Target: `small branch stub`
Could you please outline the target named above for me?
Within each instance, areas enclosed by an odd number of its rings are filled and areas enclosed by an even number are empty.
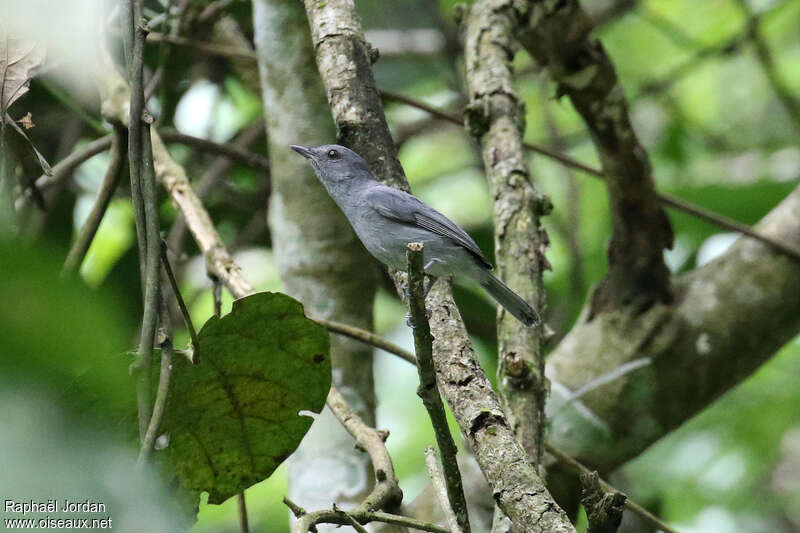
[[[589,524],[588,533],[615,533],[620,525],[627,496],[619,492],[604,492],[597,471],[581,473],[580,480],[582,485],[581,502],[586,510]]]
[[[417,357],[417,365],[420,381],[417,393],[422,400],[430,418],[441,455],[444,481],[448,500],[457,521],[460,532],[469,533],[470,529],[466,502],[463,490],[462,482],[456,458],[457,449],[450,433],[443,404],[436,382],[436,373],[433,358],[433,338],[428,320],[424,292],[425,283],[423,244],[418,242],[407,244],[408,278],[408,301]]]

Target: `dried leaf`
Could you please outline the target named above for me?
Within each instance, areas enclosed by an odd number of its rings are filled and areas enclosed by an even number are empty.
[[[0,27],[0,110],[6,111],[8,107],[27,92],[32,70],[41,65],[45,57],[45,47],[37,42],[14,34],[3,27]]]

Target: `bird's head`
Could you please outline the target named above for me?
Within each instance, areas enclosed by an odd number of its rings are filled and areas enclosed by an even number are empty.
[[[319,179],[325,184],[334,184],[350,180],[354,178],[373,178],[368,165],[364,159],[355,152],[341,145],[330,144],[313,147],[306,147],[298,145],[290,145],[292,149],[309,160]]]

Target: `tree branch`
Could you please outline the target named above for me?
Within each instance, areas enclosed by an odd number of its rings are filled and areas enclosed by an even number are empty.
[[[361,522],[364,517],[363,513],[371,513],[381,509],[392,509],[398,506],[402,500],[402,493],[396,479],[392,462],[380,433],[365,423],[347,403],[336,387],[332,386],[326,403],[335,416],[355,440],[357,447],[367,452],[372,462],[375,475],[375,485],[372,491],[356,509],[347,512],[350,516]],[[349,520],[338,509],[299,513],[298,529],[303,532],[312,531],[314,526],[319,523],[349,524]],[[292,505],[293,508],[298,509],[296,505]]]
[[[436,524],[412,518],[378,511],[374,512],[368,512],[356,510],[349,510],[347,513],[350,517],[364,524],[371,522],[380,522],[393,525],[401,526],[434,533],[453,533],[448,529],[440,526]],[[323,523],[347,525],[351,525],[349,518],[344,516],[341,510],[336,510],[332,509],[325,511],[316,511],[314,512],[317,523]],[[289,499],[284,497],[283,502],[292,512],[296,518],[302,518],[308,515],[305,509],[299,506]]]
[[[198,137],[185,134],[173,129],[169,128],[160,130],[161,138],[166,142],[176,142],[192,146],[202,151],[226,157],[230,159],[241,163],[254,169],[269,173],[270,169],[270,164],[268,158],[254,152],[249,151],[242,147],[237,143],[219,143]]]
[[[365,330],[373,327],[374,298],[378,279],[375,261],[366,251],[344,215],[329,195],[305,160],[288,148],[291,143],[316,144],[329,143],[336,133],[318,72],[303,3],[280,0],[253,0],[253,14],[258,71],[251,62],[238,67],[239,75],[260,78],[270,158],[273,168],[268,220],[273,248],[284,291],[301,301],[309,315],[353,324]],[[371,488],[361,480],[370,478],[370,465],[366,457],[353,450],[348,453],[350,437],[327,411],[316,423],[317,430],[326,435],[315,443],[305,442],[291,459],[289,488],[291,497],[309,508],[331,505],[327,494],[337,494],[336,504],[345,507],[358,503]],[[374,426],[376,400],[371,349],[348,338],[335,336],[330,339],[334,386],[346,392],[358,415],[366,424]],[[330,455],[331,469],[348,473],[344,476],[329,476],[318,472],[318,454]],[[228,42],[247,41],[242,35],[238,40],[229,29]],[[309,477],[308,468],[319,475]]]
[[[159,224],[149,124],[152,120],[144,108],[143,71],[144,39],[146,35],[141,14],[141,0],[129,0],[125,9],[132,13],[131,21],[134,26],[134,41],[130,66],[131,88],[128,127],[128,157],[130,169],[132,194],[136,221],[143,294],[143,312],[140,341],[134,369],[137,373],[137,401],[139,417],[139,438],[144,441],[151,416],[151,381],[150,370],[155,333],[158,321],[160,247]]]
[[[440,507],[447,520],[448,528],[451,533],[462,533],[462,529],[460,528],[458,518],[452,508],[449,498],[444,475],[439,465],[439,461],[434,448],[430,446],[425,449],[425,456],[427,469]]]
[[[331,332],[348,337],[381,349],[389,353],[393,354],[410,363],[416,366],[417,362],[415,355],[395,344],[387,341],[371,332],[354,326],[316,317],[313,319]]]
[[[417,366],[420,382],[416,393],[422,400],[431,421],[439,450],[441,455],[447,494],[450,506],[455,514],[460,532],[469,533],[470,527],[466,502],[456,456],[457,449],[450,432],[439,390],[436,385],[436,371],[433,358],[433,340],[428,322],[424,292],[425,278],[423,258],[424,252],[422,243],[409,243],[407,251],[408,275],[408,301],[417,359]]]
[[[550,416],[550,442],[583,462],[604,470],[612,468],[635,456],[656,440],[675,428],[749,375],[800,331],[800,265],[756,241],[742,239],[717,260],[674,280],[677,298],[672,305],[657,305],[643,313],[630,308],[601,315],[588,322],[584,316],[548,357],[547,374],[553,386],[548,410]],[[799,186],[757,224],[756,232],[800,249],[800,190]],[[564,406],[574,392],[615,368],[643,358],[650,363],[590,390],[571,406]]]
[[[655,303],[671,301],[673,296],[669,284],[669,272],[663,260],[663,250],[672,247],[673,234],[669,221],[659,204],[647,155],[637,138],[630,122],[626,101],[611,61],[600,43],[591,38],[592,23],[577,1],[573,0],[553,4],[537,0],[528,0],[529,8],[534,15],[520,34],[522,44],[539,64],[545,66],[558,85],[558,92],[568,96],[588,127],[601,160],[612,213],[612,234],[608,252],[609,268],[606,277],[593,294],[590,315],[632,304],[644,309]]]
[[[434,337],[434,358],[437,369],[437,381],[493,490],[497,502],[521,531],[573,531],[572,526],[549,495],[522,448],[516,440],[490,384],[478,362],[453,299],[449,284],[438,283],[431,292],[428,300],[432,308],[431,327]],[[317,57],[317,64],[325,86],[341,142],[355,149],[367,160],[378,177],[385,183],[408,189],[381,107],[370,64],[370,53],[364,38],[352,0],[332,0],[325,3],[307,0],[305,4]],[[395,275],[395,284],[400,286],[403,276]]]
[[[108,167],[94,204],[84,224],[80,230],[66,258],[62,271],[64,273],[70,273],[76,271],[81,265],[98,229],[120,180],[124,166],[126,134],[125,129],[115,124],[111,150],[111,155]]]
[[[159,344],[161,351],[161,359],[159,377],[159,381],[153,406],[152,413],[145,435],[141,442],[137,464],[137,468],[141,469],[149,462],[166,409],[172,370],[172,358],[174,354],[172,339],[172,334],[166,297],[161,294],[161,328],[159,332]]]
[[[464,16],[466,76],[469,100],[465,115],[465,122],[470,132],[480,143],[484,167],[494,204],[494,235],[497,265],[500,277],[524,299],[541,311],[544,301],[542,274],[550,266],[543,253],[550,243],[538,217],[549,214],[553,206],[547,197],[536,189],[523,154],[524,106],[513,89],[512,52],[518,47],[514,35],[521,21],[512,0],[478,0]],[[528,328],[511,316],[501,311],[498,318],[498,384],[506,413],[518,438],[535,464],[541,464],[545,421],[544,412],[547,388],[544,376],[544,355],[542,347],[542,328]]]

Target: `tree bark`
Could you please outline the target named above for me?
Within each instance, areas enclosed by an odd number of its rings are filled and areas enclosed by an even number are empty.
[[[493,220],[494,224],[495,256],[500,277],[521,296],[541,312],[544,300],[542,273],[548,265],[544,252],[548,244],[547,234],[540,226],[539,217],[548,213],[552,207],[547,197],[535,189],[523,151],[524,107],[513,88],[512,59],[518,47],[514,35],[520,21],[512,0],[482,0],[473,4],[465,18],[465,57],[469,102],[466,115],[467,127],[480,142],[484,168],[494,202]],[[540,327],[527,327],[499,307],[498,328],[498,384],[506,413],[516,434],[535,463],[541,463],[544,426],[544,407],[547,390],[544,375],[544,358]]]
[[[285,291],[302,302],[310,316],[335,320],[369,330],[372,326],[372,311],[378,271],[344,216],[319,182],[307,163],[288,148],[291,143],[315,145],[333,142],[335,131],[316,66],[302,3],[279,0],[253,0],[255,38],[268,133],[272,180],[269,215],[272,243]],[[289,461],[290,498],[308,509],[327,508],[334,502],[340,504],[359,503],[372,487],[369,457],[352,447],[352,439],[327,408]],[[371,350],[368,345],[334,334],[331,338],[331,353],[334,370],[334,385],[346,395],[348,402],[367,425],[374,426],[375,400]]]

